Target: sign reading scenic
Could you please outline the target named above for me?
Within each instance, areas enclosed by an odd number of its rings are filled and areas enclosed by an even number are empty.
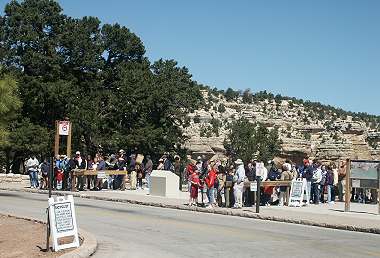
[[[72,194],[67,196],[49,198],[49,208],[50,226],[53,243],[53,250],[58,251],[63,249],[75,247],[79,247],[79,241],[75,213],[74,203]],[[73,241],[70,243],[65,243],[61,244],[59,239],[68,236],[73,236]]]

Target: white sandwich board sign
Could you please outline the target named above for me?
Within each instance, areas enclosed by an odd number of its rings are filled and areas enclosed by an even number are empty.
[[[289,202],[288,206],[299,207],[301,207],[303,204],[304,197],[304,193],[306,189],[306,185],[307,185],[306,179],[298,179],[293,181],[292,180],[291,187],[289,201]],[[308,195],[308,191],[306,191],[307,199],[308,200],[309,199]]]
[[[78,232],[75,213],[74,201],[72,195],[65,196],[52,197],[48,199],[49,207],[50,226],[53,243],[53,250],[58,251],[63,249],[75,247],[79,247],[79,241]],[[69,243],[60,244],[59,239],[64,237],[68,237],[73,236],[73,242]]]

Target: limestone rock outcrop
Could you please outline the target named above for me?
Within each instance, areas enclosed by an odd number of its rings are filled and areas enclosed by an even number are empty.
[[[195,154],[204,154],[211,155],[224,152],[223,143],[228,133],[227,125],[238,118],[245,118],[252,122],[260,122],[264,124],[270,129],[278,127],[282,143],[282,157],[292,159],[296,161],[306,156],[311,156],[323,160],[334,160],[346,158],[376,160],[380,160],[380,132],[367,127],[365,122],[349,116],[338,119],[332,111],[326,116],[320,116],[320,110],[311,110],[302,105],[293,104],[291,100],[283,100],[279,102],[264,100],[250,104],[243,103],[241,97],[235,101],[228,101],[221,95],[213,95],[210,102],[210,92],[202,91],[206,106],[189,114],[190,122],[187,127],[183,128],[185,134],[189,139],[186,143],[186,147]]]

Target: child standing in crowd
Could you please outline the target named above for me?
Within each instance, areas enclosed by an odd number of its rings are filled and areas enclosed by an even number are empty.
[[[199,171],[197,170],[195,170],[190,177],[191,184],[190,195],[190,199],[189,204],[190,206],[195,205],[197,204],[199,187],[200,186],[200,182],[199,175],[198,177]]]

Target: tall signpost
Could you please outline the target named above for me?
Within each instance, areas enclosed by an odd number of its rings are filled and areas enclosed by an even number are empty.
[[[67,157],[70,157],[71,155],[71,150],[72,130],[72,124],[70,121],[66,120],[64,121],[56,121],[56,129],[55,138],[54,155],[57,157],[59,154],[60,136],[66,136],[67,138],[67,142],[66,153]]]
[[[345,212],[349,212],[350,210],[351,190],[351,178],[350,174],[351,170],[350,171],[351,166],[351,162],[350,159],[347,159],[346,162],[346,166],[345,189]]]
[[[55,160],[53,156],[50,159],[50,167],[48,175],[49,195],[49,206],[47,209],[47,232],[46,253],[51,248],[49,247],[51,233],[53,237],[53,249],[56,251],[66,248],[75,247],[79,247],[79,241],[74,208],[73,197],[71,196],[52,198],[52,187],[54,176],[54,164]],[[55,128],[54,155],[57,159],[60,154],[60,136],[67,137],[66,146],[66,155],[69,159],[71,155],[71,148],[72,126],[71,122],[67,120],[63,121],[55,121]],[[74,241],[68,244],[60,245],[58,239],[66,236],[74,236]]]

